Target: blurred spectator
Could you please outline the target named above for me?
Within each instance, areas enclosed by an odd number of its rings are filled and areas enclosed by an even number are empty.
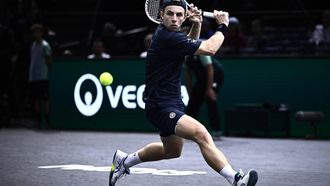
[[[12,76],[11,72],[12,68],[13,60],[15,53],[15,43],[13,30],[9,29],[11,28],[2,25],[0,21],[0,66],[1,64],[0,71],[0,76],[1,74],[0,81],[1,85],[0,86],[0,110],[1,114],[0,119],[0,126],[5,125],[3,126],[8,126],[10,123],[10,110],[11,110],[9,102],[11,101],[12,97],[12,88],[11,84],[12,80]]]
[[[89,55],[88,54],[88,59],[108,59],[112,57],[107,53],[104,51],[106,51],[103,44],[103,41],[99,39],[95,39],[93,42],[93,46],[92,47],[93,53]]]
[[[147,54],[147,50],[149,49],[152,39],[153,34],[152,33],[148,33],[144,38],[144,46],[146,50],[141,53],[140,54],[140,58],[146,58]]]
[[[309,42],[315,44],[315,45],[324,44],[330,44],[330,10],[328,10],[324,12],[322,16],[322,24],[317,24],[314,29],[309,40]]]
[[[230,17],[229,22],[228,28],[228,32],[226,36],[222,46],[222,50],[218,50],[221,52],[225,54],[238,54],[240,53],[242,48],[246,46],[246,37],[242,30],[240,21],[235,17]]]
[[[34,37],[34,41],[31,48],[31,61],[29,71],[29,79],[31,91],[31,95],[33,100],[34,107],[34,111],[36,126],[37,128],[41,129],[43,128],[42,121],[43,118],[42,113],[44,113],[44,117],[46,121],[46,126],[43,126],[48,128],[49,120],[49,103],[48,80],[48,75],[51,62],[52,51],[50,46],[47,41],[43,39],[44,31],[44,27],[39,24],[34,24],[31,28]]]
[[[120,29],[114,24],[110,22],[106,22],[103,26],[102,36],[101,38],[107,51],[111,51],[111,53],[113,56],[124,55],[127,51],[127,50],[124,40],[123,42],[124,37],[117,37],[120,36],[122,34],[122,30]]]
[[[262,52],[262,50],[266,43],[266,38],[264,35],[263,25],[261,20],[259,19],[254,19],[251,24],[251,34],[246,36],[246,44],[247,50],[253,50],[253,52]]]
[[[0,89],[0,93],[7,94],[9,93],[9,85],[7,81],[9,81],[12,61],[12,59],[15,53],[15,42],[13,30],[8,27],[5,26],[0,23],[0,60],[1,69],[0,73],[1,77],[0,78],[1,84]]]

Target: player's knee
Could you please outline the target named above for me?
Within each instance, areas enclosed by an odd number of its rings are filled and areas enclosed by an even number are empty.
[[[209,142],[210,140],[211,138],[212,140],[211,136],[208,131],[204,128],[202,128],[198,129],[195,133],[194,137],[194,141],[198,144],[204,144]]]

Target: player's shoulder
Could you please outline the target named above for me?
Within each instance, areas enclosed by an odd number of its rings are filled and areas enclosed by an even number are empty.
[[[45,48],[50,49],[51,48],[49,43],[45,40],[43,38],[42,42],[42,46]]]
[[[45,46],[49,46],[49,43],[45,40],[43,38],[42,43],[42,45]]]

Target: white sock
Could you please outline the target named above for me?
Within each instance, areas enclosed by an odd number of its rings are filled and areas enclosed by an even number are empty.
[[[219,172],[220,174],[221,175],[226,178],[228,182],[232,185],[233,185],[235,178],[235,176],[237,172],[234,170],[233,169],[231,166],[232,165],[227,164],[229,165],[227,165]]]
[[[137,152],[131,154],[130,153],[124,162],[124,166],[127,168],[129,168],[142,162],[139,157]]]

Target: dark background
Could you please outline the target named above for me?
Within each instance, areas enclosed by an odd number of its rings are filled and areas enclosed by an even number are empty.
[[[145,1],[141,0],[137,1],[115,1],[93,0],[9,0],[3,0],[0,5],[1,19],[2,24],[7,26],[13,30],[19,43],[19,37],[23,37],[24,33],[29,33],[29,27],[34,23],[41,23],[56,34],[47,38],[54,48],[57,55],[61,56],[65,50],[69,50],[73,52],[73,56],[85,56],[90,52],[91,42],[93,38],[101,37],[104,23],[110,22],[114,25],[116,30],[120,30],[125,31],[136,28],[147,27],[148,29],[141,32],[120,38],[116,38],[117,47],[108,47],[108,52],[114,56],[135,56],[144,50],[143,42],[143,38],[148,32],[152,32],[156,25],[147,19],[144,13],[144,5]],[[326,1],[292,0],[279,0],[275,1],[253,0],[236,0],[232,1],[218,0],[206,0],[200,1],[192,0],[188,2],[195,4],[202,9],[211,11],[215,9],[229,11],[230,15],[239,18],[241,23],[243,32],[248,35],[251,31],[251,21],[256,18],[262,20],[264,26],[273,27],[302,27],[311,32],[315,25],[321,23],[321,17],[323,12],[326,8]],[[215,23],[211,21],[213,28]]]

